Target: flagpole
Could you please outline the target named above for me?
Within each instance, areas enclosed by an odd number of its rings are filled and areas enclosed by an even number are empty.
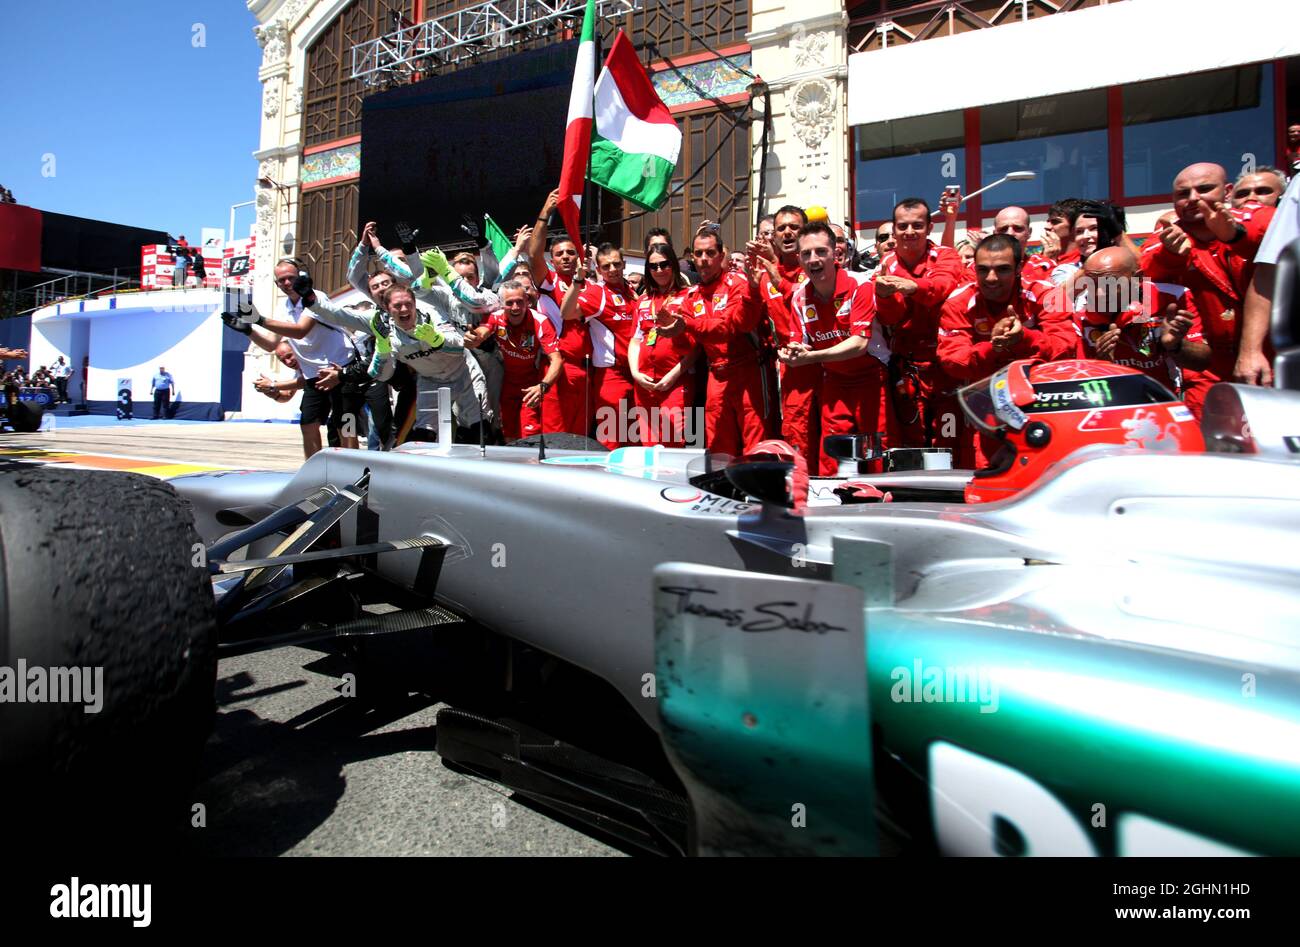
[[[594,110],[595,51],[596,43],[596,0],[586,0],[574,74],[574,84],[570,91],[566,125],[564,158],[562,162],[558,209],[565,224],[566,231],[578,246],[584,246],[583,230],[587,212],[581,205],[590,202],[590,193],[587,184],[588,168],[583,166],[590,162],[592,118]]]
[[[585,237],[589,242],[592,235],[592,218],[594,211],[593,192],[598,190],[590,179],[591,157],[591,137],[588,137],[587,173],[584,177],[583,211],[586,218]],[[592,428],[593,416],[591,408],[592,358],[589,354],[585,359],[584,386],[584,414],[588,427],[585,433],[589,438],[594,432]],[[593,31],[595,75],[599,75],[602,63],[601,48],[600,22],[597,18]],[[594,86],[593,88],[592,111],[593,116],[592,129],[594,135]],[[595,273],[588,273],[588,278],[595,278]],[[584,257],[591,256],[584,249]],[[589,325],[587,331],[592,332]]]
[[[587,172],[584,178],[583,207],[585,237],[590,238],[592,231],[592,218],[594,209],[593,191],[598,191],[590,179],[591,157],[591,137],[588,138]],[[596,74],[599,75],[603,60],[602,55],[602,39],[599,27],[600,19],[596,20],[593,31],[594,57]],[[593,95],[593,134],[594,132],[594,93]],[[597,222],[601,219],[596,215]],[[584,258],[586,256],[584,247]]]

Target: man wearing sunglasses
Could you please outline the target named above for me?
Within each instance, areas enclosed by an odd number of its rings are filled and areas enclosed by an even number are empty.
[[[321,449],[321,425],[326,424],[331,444],[337,440],[343,447],[358,448],[355,436],[344,434],[347,415],[357,417],[361,407],[345,397],[341,387],[334,385],[327,388],[316,384],[323,370],[332,365],[347,365],[355,356],[355,350],[345,335],[328,324],[317,320],[297,290],[298,278],[306,274],[305,264],[295,258],[282,258],[272,268],[275,285],[285,295],[283,319],[258,318],[258,323],[270,334],[263,340],[259,334],[253,336],[255,343],[269,351],[273,350],[280,337],[288,341],[303,376],[304,391],[299,420],[305,457],[310,457]]]
[[[1231,192],[1231,204],[1234,209],[1240,209],[1250,204],[1276,208],[1287,185],[1282,173],[1271,167],[1260,166],[1252,173],[1242,175]]]
[[[686,294],[683,313],[659,329],[659,334],[668,339],[685,330],[704,349],[709,365],[709,381],[705,412],[706,439],[709,451],[739,457],[764,440],[763,399],[758,350],[747,335],[755,330],[762,309],[752,297],[748,278],[729,272],[729,256],[717,226],[702,228],[694,238],[691,255],[700,279]]]
[[[1142,273],[1154,281],[1185,286],[1190,291],[1200,315],[1204,338],[1213,355],[1206,371],[1184,373],[1187,388],[1183,399],[1198,420],[1207,390],[1220,381],[1231,380],[1237,361],[1245,296],[1254,274],[1254,258],[1276,208],[1252,203],[1235,209],[1228,205],[1229,188],[1225,168],[1215,163],[1199,162],[1182,169],[1173,182],[1173,206],[1177,218],[1142,249],[1141,260]]]

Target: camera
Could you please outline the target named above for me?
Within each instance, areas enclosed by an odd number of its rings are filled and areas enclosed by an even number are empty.
[[[1096,249],[1102,249],[1114,246],[1126,229],[1126,217],[1123,208],[1106,201],[1090,201],[1080,201],[1079,216],[1092,216],[1098,221],[1098,236]]]

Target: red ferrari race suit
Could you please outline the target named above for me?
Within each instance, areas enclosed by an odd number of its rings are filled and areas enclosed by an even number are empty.
[[[900,433],[900,447],[947,447],[958,451],[963,420],[955,393],[958,382],[943,371],[937,356],[938,330],[943,303],[957,286],[963,269],[960,257],[953,249],[936,245],[930,240],[925,254],[914,268],[905,267],[894,250],[887,254],[876,274],[897,276],[916,282],[916,289],[909,297],[899,293],[882,295],[877,286],[877,318],[892,329],[890,344],[893,354],[890,364],[893,402]]]
[[[879,434],[883,446],[888,447],[896,434],[888,397],[888,375],[885,366],[874,356],[864,353],[851,359],[819,363],[824,371],[819,393],[821,437],[839,434]],[[808,281],[800,283],[791,294],[790,323],[796,340],[815,350],[829,349],[854,336],[870,339],[876,306],[874,285],[852,279],[847,272],[837,266],[834,290],[831,299],[821,300]],[[839,463],[826,452],[820,440],[815,446],[819,457],[818,467],[822,477],[835,476]]]
[[[640,419],[641,443],[647,445],[661,444],[671,447],[687,447],[686,413],[692,403],[691,376],[686,370],[695,351],[695,345],[689,333],[684,332],[670,338],[660,336],[656,324],[657,314],[672,303],[684,307],[687,290],[683,289],[667,295],[642,297],[638,304],[638,326],[635,340],[638,350],[638,371],[657,383],[681,363],[686,362],[672,387],[661,393],[637,384],[635,391],[636,406],[644,410]],[[693,424],[690,431],[695,437],[699,436]]]
[[[545,433],[565,432],[585,436],[589,436],[595,392],[590,387],[587,368],[592,354],[591,339],[584,320],[570,320],[566,323],[561,316],[561,305],[570,283],[549,268],[540,290],[539,309],[551,321],[559,339],[559,348],[564,362],[563,369],[554,386],[543,398],[543,429]]]
[[[503,357],[504,377],[501,394],[501,421],[503,435],[507,443],[539,433],[542,429],[541,405],[530,407],[523,404],[524,391],[538,384],[544,376],[544,370],[539,364],[539,355],[547,355],[558,350],[559,341],[550,320],[535,310],[530,310],[518,326],[510,326],[505,311],[494,312],[485,323],[491,330]]]
[[[710,377],[705,412],[707,446],[710,451],[738,457],[765,439],[765,428],[762,412],[762,387],[759,372],[758,351],[750,335],[755,330],[762,308],[751,296],[748,279],[734,273],[724,273],[711,283],[692,286],[687,291],[685,306],[686,330],[694,341],[702,346],[708,361]]]
[[[587,324],[593,351],[592,389],[595,397],[596,438],[608,451],[632,443],[628,438],[628,413],[634,404],[634,386],[628,363],[628,345],[637,328],[637,299],[626,286],[616,288],[588,281],[577,297],[577,306]]]
[[[1032,282],[1036,281],[1049,282],[1052,271],[1058,266],[1059,262],[1038,254],[1028,254],[1024,259],[1021,271],[1021,282]]]
[[[1152,280],[1184,286],[1189,290],[1200,315],[1204,340],[1211,348],[1211,363],[1207,371],[1185,371],[1185,402],[1199,421],[1206,392],[1216,382],[1232,379],[1241,333],[1241,315],[1247,290],[1254,273],[1254,257],[1274,212],[1273,208],[1250,204],[1230,211],[1246,232],[1231,244],[1218,240],[1202,241],[1189,234],[1190,247],[1186,256],[1180,256],[1167,250],[1158,238],[1151,239],[1143,248],[1141,257],[1142,273]]]
[[[1079,357],[1096,359],[1096,340],[1113,325],[1120,325],[1121,332],[1117,345],[1108,359],[1118,364],[1136,368],[1153,377],[1172,392],[1177,393],[1183,388],[1180,370],[1171,354],[1165,352],[1160,343],[1166,309],[1172,303],[1192,317],[1193,323],[1184,336],[1184,342],[1203,342],[1203,325],[1193,296],[1184,286],[1142,280],[1142,299],[1135,302],[1116,318],[1104,317],[1107,322],[1099,322],[1099,317],[1084,311],[1074,313],[1075,328],[1079,338]]]
[[[784,440],[811,461],[816,455],[817,445],[820,440],[818,399],[824,370],[820,364],[793,366],[779,363],[781,432]],[[760,292],[773,326],[773,342],[777,349],[785,345],[797,331],[797,325],[792,325],[790,319],[790,300],[795,288],[805,283],[807,278],[800,265],[790,267],[778,262],[778,282],[774,286],[765,272],[760,279]]]
[[[1053,261],[1048,262],[1054,262],[1053,270],[1057,266],[1073,263],[1082,263],[1081,253],[1076,246],[1072,246],[1071,249],[1063,253]]]
[[[989,304],[975,282],[958,288],[943,304],[936,352],[943,370],[962,385],[986,378],[1011,361],[1027,358],[1039,358],[1047,361],[1075,357],[1079,339],[1070,312],[1059,303],[1066,297],[1050,284],[1039,281],[1028,282],[1023,279],[1016,284],[1010,303]],[[988,460],[998,443],[967,424],[960,450],[954,462],[956,467],[976,469],[988,465]],[[994,326],[1008,314],[1008,308],[1012,309],[1022,325],[1022,339],[1012,350],[994,351],[991,340]]]

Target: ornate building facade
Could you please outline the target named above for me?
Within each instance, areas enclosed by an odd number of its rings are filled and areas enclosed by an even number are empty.
[[[839,220],[849,219],[848,136],[845,107],[847,17],[842,0],[808,0],[795,8],[777,0],[743,0],[720,4],[706,0],[672,0],[670,17],[656,4],[643,1],[636,12],[601,24],[608,39],[620,25],[629,32],[658,90],[683,130],[683,149],[669,202],[658,212],[640,215],[630,206],[606,235],[636,253],[649,227],[666,226],[683,246],[701,219],[721,220],[728,244],[741,247],[751,235],[760,192],[768,211],[785,203],[822,204]],[[472,5],[475,0],[249,0],[264,58],[258,75],[263,85],[256,216],[257,272],[266,273],[287,245],[312,266],[320,286],[343,288],[345,262],[358,237],[358,182],[365,149],[361,136],[361,101],[369,90],[351,75],[352,47],[407,26]],[[761,179],[763,115],[762,85],[770,92],[772,127],[769,134],[766,177]],[[258,280],[254,299],[263,309],[274,302],[270,280]],[[483,58],[510,55],[501,49]]]
[[[771,92],[773,131],[767,159],[766,204],[769,212],[784,204],[825,206],[833,222],[849,221],[848,143],[846,117],[846,35],[848,19],[842,0],[806,0],[794,6],[781,0],[754,0],[754,31],[747,37],[753,48],[755,71],[765,80]],[[755,126],[753,166],[756,190],[762,166],[762,144]]]
[[[1222,18],[1227,8],[1215,0],[849,0],[848,49],[850,178],[856,226],[865,233],[889,216],[897,199],[914,194],[935,201],[944,184],[958,185],[968,195],[992,184],[995,188],[962,204],[964,226],[987,232],[1001,207],[1024,206],[1035,224],[1045,219],[1051,203],[1065,197],[1106,199],[1126,209],[1129,232],[1145,235],[1170,204],[1171,182],[1180,169],[1195,161],[1218,162],[1234,178],[1259,166],[1286,164],[1288,126],[1296,121],[1300,90],[1300,33],[1285,29],[1248,31],[1225,44],[1218,33],[1198,26]],[[1232,8],[1232,21],[1279,25],[1296,18],[1295,0],[1239,0]],[[1030,181],[1003,181],[1008,172],[1034,172]]]
[[[256,199],[257,272],[266,274],[286,249],[309,262],[322,286],[337,289],[344,285],[343,268],[358,236],[356,180],[359,176],[362,83],[350,78],[351,45],[389,31],[395,17],[411,14],[411,3],[398,0],[250,0],[249,7],[260,23],[254,30],[264,55],[258,77],[263,85],[260,147],[257,153],[259,186]],[[254,302],[266,311],[273,302],[271,281],[263,278],[255,285]]]
[[[1041,220],[1048,201],[1067,194],[1107,197],[1131,207],[1139,229],[1164,206],[1172,144],[1182,141],[1224,144],[1211,158],[1242,167],[1279,161],[1300,75],[1293,58],[1300,43],[1286,33],[1255,35],[1228,50],[1208,40],[1158,63],[1126,23],[1161,11],[1125,0],[764,0],[670,0],[671,16],[654,0],[640,0],[639,10],[600,22],[605,40],[624,27],[683,132],[682,152],[669,201],[658,213],[606,212],[606,237],[637,253],[650,226],[665,226],[683,246],[701,219],[720,220],[730,246],[744,246],[758,214],[788,203],[825,206],[833,220],[850,221],[867,237],[898,197],[915,193],[934,201],[944,184],[959,183],[968,194],[1016,167],[1037,170],[1035,183],[1009,185],[964,205],[966,226],[981,227],[1006,202],[1021,203]],[[358,234],[358,182],[366,148],[361,139],[361,102],[370,89],[350,74],[354,46],[474,5],[477,0],[248,0],[263,53],[257,232],[258,271],[264,273],[287,244],[313,266],[323,286],[343,287],[342,268]],[[1066,46],[1080,29],[1135,48],[1114,67],[1132,72],[1132,82],[1082,83],[1064,66],[1038,75],[992,68],[989,61],[1021,62],[1017,37]],[[486,47],[473,61],[500,59],[526,48],[573,36],[569,32],[538,36],[501,48]],[[1242,0],[1262,13],[1286,9],[1289,0]],[[257,302],[271,303],[270,281],[259,280]],[[1178,0],[1184,7],[1213,8],[1213,0]],[[1187,76],[1188,62],[1206,71]],[[764,115],[771,119],[764,150]]]

